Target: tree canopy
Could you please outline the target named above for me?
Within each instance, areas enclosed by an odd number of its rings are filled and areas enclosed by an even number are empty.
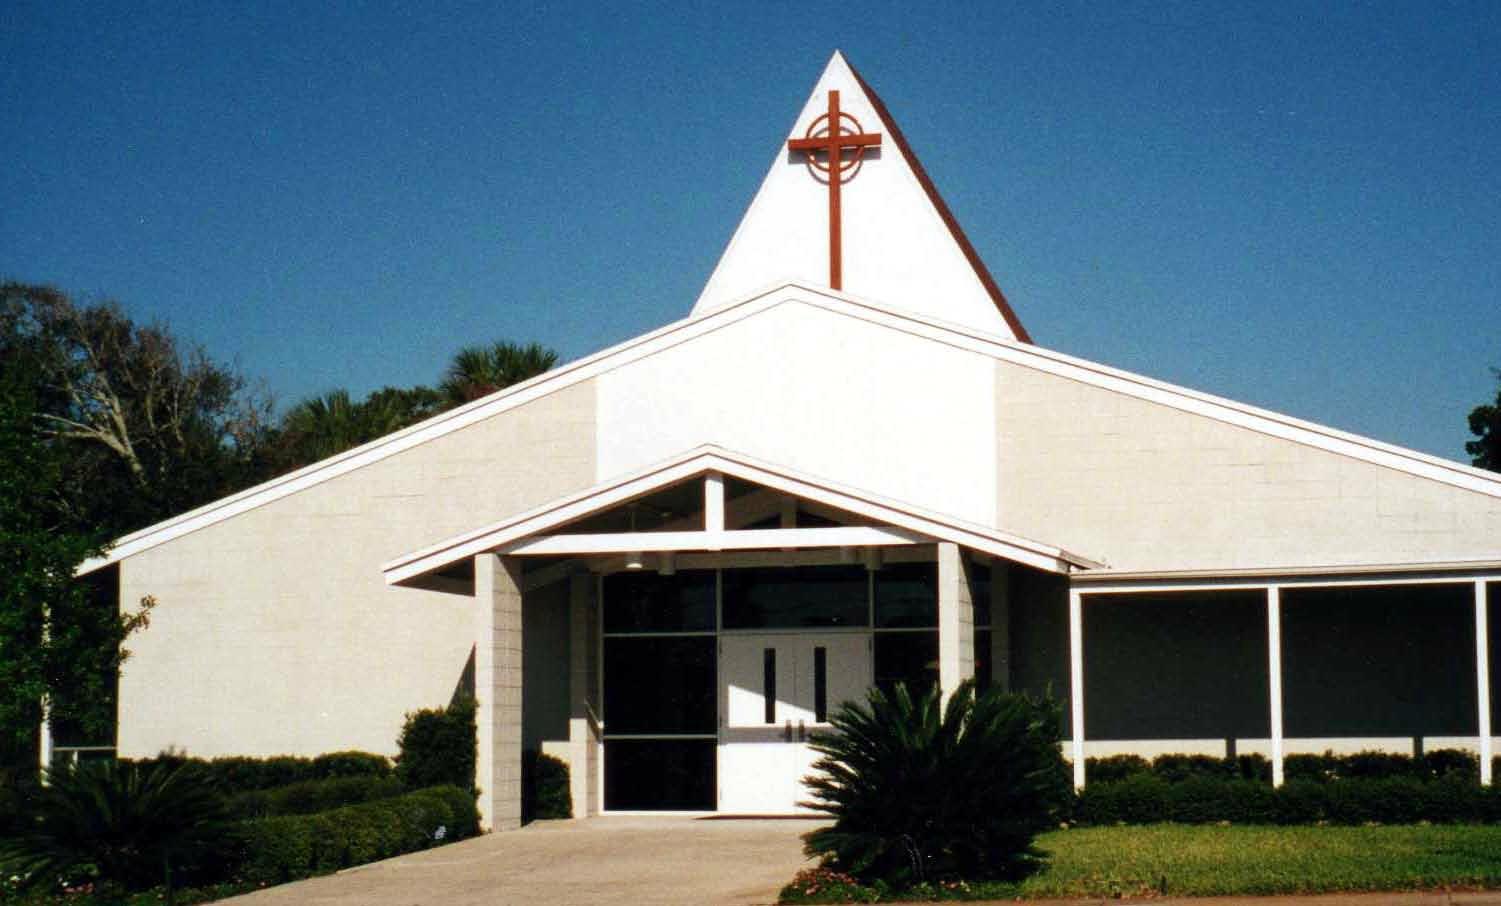
[[[26,355],[33,365],[27,377],[35,407],[35,427],[43,437],[60,444],[64,512],[69,526],[104,541],[230,493],[256,478],[256,453],[268,430],[269,403],[248,392],[246,380],[230,366],[212,360],[202,348],[183,344],[162,325],[138,326],[113,301],[82,305],[52,287],[0,283],[0,357]]]
[[[1494,404],[1483,404],[1472,410],[1468,417],[1469,430],[1479,439],[1466,443],[1466,451],[1473,457],[1472,464],[1478,467],[1501,472],[1501,388],[1499,386]],[[1501,369],[1493,369],[1497,379],[1501,384]]]

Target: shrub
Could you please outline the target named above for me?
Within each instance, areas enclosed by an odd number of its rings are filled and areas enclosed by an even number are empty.
[[[1257,781],[1200,777],[1173,784],[1154,776],[1137,774],[1116,782],[1088,786],[1075,798],[1074,820],[1087,824],[1138,824],[1168,821],[1187,823],[1231,822],[1236,823],[1310,824],[1322,821],[1338,824],[1399,824],[1426,821],[1438,823],[1484,823],[1501,821],[1501,788],[1488,788],[1455,773],[1431,781],[1415,777],[1354,778],[1331,781],[1291,780],[1278,789]]]
[[[146,769],[109,761],[48,772],[48,783],[34,799],[34,820],[0,849],[0,874],[21,876],[24,884],[42,887],[78,871],[90,871],[99,880],[138,889],[165,883],[171,888],[174,873],[196,875],[204,865],[217,862],[226,829],[223,801],[199,773],[177,766],[158,766]]]
[[[475,719],[475,702],[471,699],[462,699],[443,709],[427,709],[408,713],[398,741],[399,753],[396,763],[396,773],[406,787],[412,789],[441,785],[450,785],[465,789],[474,789],[477,754],[477,733]]]
[[[1284,779],[1289,782],[1296,780],[1318,783],[1328,782],[1338,776],[1338,758],[1331,753],[1320,754],[1297,754],[1284,756]]]
[[[1453,775],[1469,779],[1479,778],[1479,757],[1473,753],[1454,749],[1440,749],[1425,753],[1419,760],[1418,772],[1426,777],[1441,778]]]
[[[1163,754],[1154,759],[1152,763],[1152,773],[1163,780],[1172,783],[1198,777],[1225,778],[1231,776],[1234,768],[1226,759],[1205,755]]]
[[[239,819],[247,819],[315,813],[335,808],[399,795],[404,789],[400,781],[393,776],[357,775],[305,781],[269,790],[251,790],[233,795],[228,802],[230,813]]]
[[[390,760],[382,755],[357,751],[342,751],[319,755],[312,759],[311,767],[313,779],[325,779],[359,777],[393,777],[393,766]]]
[[[277,756],[262,758],[239,756],[222,757],[209,760],[188,757],[172,752],[165,752],[153,758],[130,762],[145,768],[160,766],[184,766],[201,775],[212,785],[226,795],[282,787],[297,783],[336,777],[364,776],[387,777],[394,775],[392,764],[385,756],[361,752],[337,752],[310,758],[295,756]]]
[[[1135,775],[1151,773],[1151,763],[1139,756],[1126,754],[1107,757],[1086,758],[1086,775],[1087,783],[1112,783]]]
[[[389,857],[472,836],[477,832],[478,816],[472,792],[452,787],[433,787],[382,800],[344,807],[313,815],[271,817],[242,823],[238,829],[241,850],[240,877],[253,883],[279,883]]]
[[[992,689],[977,695],[973,682],[966,682],[941,709],[938,689],[931,689],[915,701],[902,683],[888,694],[878,688],[869,691],[866,703],[846,703],[830,719],[835,733],[814,735],[812,747],[821,756],[806,782],[812,794],[809,806],[834,818],[834,824],[804,836],[807,854],[827,856],[829,867],[864,880],[906,885],[951,875],[972,879],[1021,877],[1039,866],[1040,853],[1033,846],[1034,835],[1057,824],[1068,787],[1059,748],[1059,718],[1056,706]]]
[[[570,785],[569,765],[559,759],[533,750],[523,752],[523,789],[522,818],[524,822],[537,820],[573,818]]]

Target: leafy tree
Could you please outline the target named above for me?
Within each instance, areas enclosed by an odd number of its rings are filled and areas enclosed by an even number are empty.
[[[1477,407],[1469,414],[1468,422],[1471,433],[1477,436],[1477,440],[1466,443],[1465,451],[1473,457],[1472,462],[1474,466],[1501,472],[1501,389],[1498,389],[1497,397],[1494,404],[1485,404]],[[1494,373],[1501,381],[1501,369],[1494,369]]]
[[[65,483],[69,486],[62,498],[71,527],[95,533],[98,539],[112,538],[229,493],[247,483],[255,449],[265,439],[267,404],[251,397],[240,374],[210,359],[201,348],[184,346],[164,326],[137,326],[114,302],[81,305],[52,287],[0,283],[0,358],[26,353],[35,363],[33,388],[39,428],[46,437],[62,444]]]
[[[805,804],[834,818],[834,824],[805,835],[805,852],[830,858],[833,867],[868,882],[883,881],[900,887],[940,879],[1018,878],[1040,867],[1041,854],[1032,844],[1036,834],[1057,824],[1069,790],[1059,746],[1059,713],[1055,705],[991,689],[977,695],[973,682],[966,682],[942,708],[937,688],[914,700],[903,683],[889,692],[872,688],[867,703],[845,703],[831,720],[833,733],[815,735],[812,747],[822,756],[814,765],[815,775],[805,780],[813,800]]]
[[[10,773],[9,784],[22,784],[36,768],[37,731],[45,708],[54,725],[64,724],[97,741],[112,738],[114,684],[121,661],[129,654],[120,645],[128,635],[146,625],[149,600],[139,613],[120,615],[112,598],[102,607],[86,583],[73,579],[78,564],[101,551],[88,534],[66,527],[61,505],[63,457],[58,441],[45,439],[36,429],[35,359],[25,353],[0,362],[0,773]]]
[[[460,350],[453,358],[441,386],[451,406],[461,405],[541,374],[557,365],[558,353],[535,342],[522,345],[507,341],[499,341],[489,346],[471,346]]]

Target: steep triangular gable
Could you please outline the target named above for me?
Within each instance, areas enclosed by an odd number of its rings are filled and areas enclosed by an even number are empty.
[[[794,124],[789,138],[800,138],[827,108],[829,91],[839,91],[841,109],[854,117],[865,131],[882,134],[881,147],[867,152],[864,162],[842,190],[843,291],[1002,337],[1031,342],[1028,335],[909,146],[886,107],[841,55],[836,51]],[[794,280],[815,285],[829,285],[827,185],[811,175],[803,154],[789,151],[783,142],[763,183],[692,311],[696,317],[727,305],[774,281]]]

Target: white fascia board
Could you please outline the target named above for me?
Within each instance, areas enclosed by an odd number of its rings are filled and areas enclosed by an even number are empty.
[[[659,531],[614,533],[545,535],[521,540],[501,547],[494,552],[504,555],[537,556],[614,554],[636,552],[658,552],[748,550],[767,548],[823,548],[909,545],[927,542],[932,540],[913,532],[885,527],[841,526],[811,528],[703,531]]]
[[[1072,574],[1071,583],[1088,593],[1153,589],[1211,588],[1353,584],[1401,584],[1415,582],[1463,582],[1479,579],[1493,580],[1501,577],[1501,559],[1458,561],[1419,561],[1379,564],[1246,568],[1220,570],[1206,569],[1180,570],[1094,570]]]
[[[708,444],[658,464],[516,516],[465,533],[388,562],[382,568],[387,584],[397,584],[487,551],[512,550],[512,546],[573,521],[697,476],[718,472],[795,496],[861,515],[908,533],[903,544],[918,539],[954,541],[970,548],[1052,572],[1064,573],[1075,567],[1091,568],[1103,565],[1058,548],[929,513],[763,463]],[[723,534],[770,537],[779,532],[812,530],[738,530]],[[796,541],[777,538],[754,546],[796,546]],[[623,551],[643,549],[638,545],[621,542],[617,549]],[[703,549],[700,538],[694,537],[695,549]],[[576,552],[559,549],[548,553],[566,554]],[[641,540],[648,532],[627,536]],[[664,538],[670,533],[650,533]],[[703,534],[684,531],[683,536]]]

